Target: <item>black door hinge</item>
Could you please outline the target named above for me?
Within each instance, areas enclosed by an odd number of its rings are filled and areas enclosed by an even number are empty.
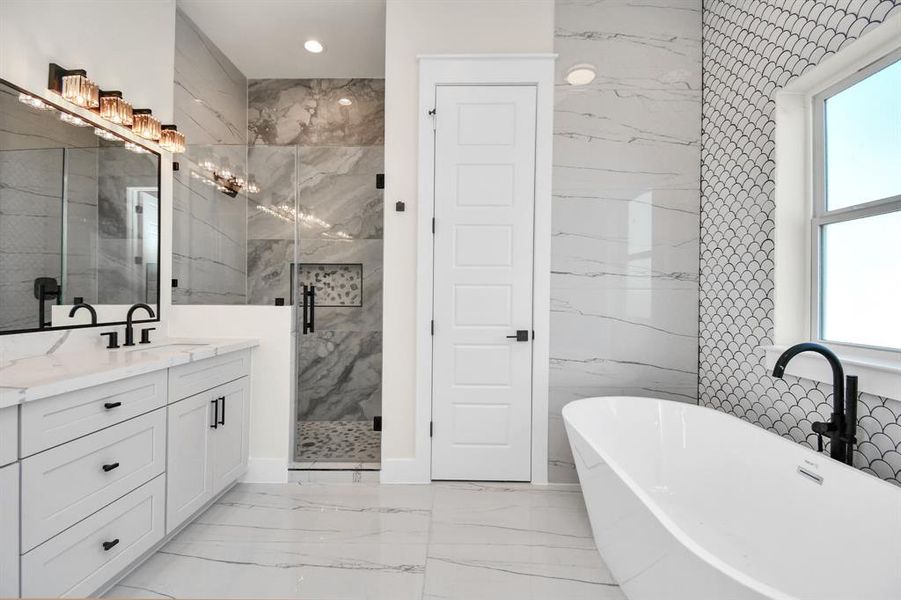
[[[141,205],[135,205],[135,212],[138,214],[142,214],[143,212],[143,206]]]
[[[431,320],[430,327],[431,335],[434,336],[435,330],[435,324],[434,320]]]
[[[433,216],[432,221],[432,233],[435,234],[436,230],[436,220]]]
[[[429,432],[430,439],[432,436],[433,438],[433,430],[434,430],[432,421],[430,421]]]

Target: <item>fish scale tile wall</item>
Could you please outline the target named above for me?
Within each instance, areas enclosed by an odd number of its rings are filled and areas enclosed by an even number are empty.
[[[703,73],[701,203],[700,354],[699,393],[700,403],[732,414],[809,446],[817,443],[809,424],[828,418],[831,408],[831,385],[796,379],[776,380],[763,368],[761,346],[770,344],[773,336],[774,92],[901,9],[900,0],[706,0],[703,13]],[[901,401],[862,394],[855,466],[901,486]]]

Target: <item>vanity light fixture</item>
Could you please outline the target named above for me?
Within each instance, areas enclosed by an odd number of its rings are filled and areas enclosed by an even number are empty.
[[[86,71],[82,69],[68,70],[52,62],[49,66],[48,89],[58,93],[65,99],[81,107],[93,109],[99,107],[99,87],[87,77]]]
[[[564,77],[567,83],[574,86],[586,85],[592,82],[596,76],[596,69],[593,65],[585,63],[574,65],[569,69]]]
[[[18,97],[19,101],[36,110],[43,111],[51,111],[56,109],[52,106],[47,104],[40,99],[25,93],[20,93]]]
[[[304,43],[304,47],[307,51],[311,53],[316,54],[322,53],[325,49],[323,44],[317,40],[313,39],[309,39]]]
[[[156,141],[160,139],[161,133],[161,124],[159,120],[153,116],[151,109],[133,109],[133,120],[132,131],[139,136],[149,140]]]
[[[131,104],[124,100],[120,91],[109,91],[101,90],[99,94],[100,98],[99,112],[101,117],[113,123],[128,126],[133,126],[133,109]]]
[[[173,124],[161,125],[161,133],[159,142],[161,147],[173,153],[184,153],[186,141],[184,134],[177,131],[177,126]]]
[[[61,112],[59,116],[60,120],[69,124],[79,127],[87,127],[92,125],[79,117],[65,112]]]
[[[350,98],[344,97],[343,97],[338,100],[338,104],[342,106],[349,106],[353,104],[353,102]]]

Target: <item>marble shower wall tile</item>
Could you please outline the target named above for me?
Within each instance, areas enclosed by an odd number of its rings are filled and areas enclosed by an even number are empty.
[[[220,50],[181,10],[176,10],[175,73],[175,121],[191,145],[214,144],[246,144],[247,108],[247,79],[240,71]]]
[[[295,240],[295,234],[298,156],[303,149],[292,146],[249,146],[247,156],[249,177],[258,184],[260,191],[249,197],[249,209],[247,217],[247,239],[258,240]]]
[[[215,159],[219,164],[242,165],[247,152],[244,145],[190,147],[180,160],[181,168],[174,175],[173,200],[173,278],[178,279],[178,287],[173,289],[173,302],[177,304],[244,304],[246,300],[247,274],[247,242],[246,237],[248,200],[242,193],[233,198],[210,187],[191,175],[192,171],[206,173],[197,163],[207,158]]]
[[[250,144],[318,146],[323,145],[361,146],[380,145],[384,143],[384,79],[251,79],[248,83],[249,112],[248,125]],[[346,107],[337,103],[340,98],[350,98],[354,103]]]
[[[174,174],[173,276],[179,283],[172,291],[174,304],[244,304],[246,300],[247,235],[249,207],[245,195],[231,198],[191,177],[192,170],[208,175],[197,163],[207,159],[238,174],[247,175],[247,78],[181,10],[176,12],[175,83],[175,117],[180,129],[187,137],[188,151],[180,157],[181,169]]]
[[[356,420],[371,420],[373,416],[381,414],[381,331],[324,331],[317,327],[317,331],[300,337],[298,343],[297,367],[298,371],[297,414],[299,420],[349,421]]]
[[[148,281],[156,277],[159,259],[155,254],[145,256],[140,264],[135,263],[132,236],[136,234],[127,227],[130,220],[128,201],[129,188],[146,188],[154,196],[159,197],[158,187],[157,160],[156,156],[137,154],[129,151],[120,146],[109,146],[99,149],[98,162],[99,186],[98,209],[99,216],[98,279],[99,302],[103,304],[131,304],[138,302],[157,303],[158,299],[148,295]]]
[[[351,239],[371,238],[380,240],[383,236],[383,190],[376,188],[376,175],[384,172],[384,146],[354,147],[340,146],[336,147],[304,147],[300,149],[297,196],[300,212],[313,218],[299,219],[297,237],[301,239],[322,238]]]
[[[86,302],[94,304],[99,303],[98,276],[99,234],[99,168],[100,152],[98,148],[73,148],[68,150],[68,164],[66,202],[66,215],[67,241],[65,271],[63,276],[64,301],[71,302],[77,297],[83,297]]]
[[[700,0],[669,0],[648,5],[624,1],[557,0],[556,9],[557,89],[555,93],[551,305],[551,348],[549,442],[549,475],[551,482],[577,480],[560,413],[567,401],[590,396],[618,394],[660,397],[697,402],[699,174],[700,134]],[[573,87],[562,82],[567,69],[578,63],[593,63],[599,71],[596,80],[587,86]]]
[[[28,150],[7,150],[0,152],[0,264],[0,330],[31,328],[37,327],[38,315],[37,300],[33,297],[34,279],[38,277],[52,277],[61,282],[61,233],[63,192],[62,179],[65,152],[61,149],[32,149]]]

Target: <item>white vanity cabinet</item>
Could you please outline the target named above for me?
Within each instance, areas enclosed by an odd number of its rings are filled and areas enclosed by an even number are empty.
[[[16,598],[19,594],[19,463],[13,463],[0,468],[0,598]]]
[[[204,365],[203,372],[190,373],[187,369],[170,371],[170,381],[179,382],[169,388],[194,392],[198,385],[182,385],[196,375],[208,384],[215,380],[206,378],[209,371],[219,371],[221,376],[239,378],[176,401],[168,407],[168,445],[167,534],[175,531],[202,506],[235,481],[243,472],[247,465],[249,430],[249,360],[225,370],[218,369],[220,365]]]
[[[83,597],[102,592],[168,539],[175,531],[200,512],[242,475],[249,459],[250,344],[217,355],[161,365],[86,388],[74,385],[64,392],[26,400],[20,405],[0,409],[0,597]]]

